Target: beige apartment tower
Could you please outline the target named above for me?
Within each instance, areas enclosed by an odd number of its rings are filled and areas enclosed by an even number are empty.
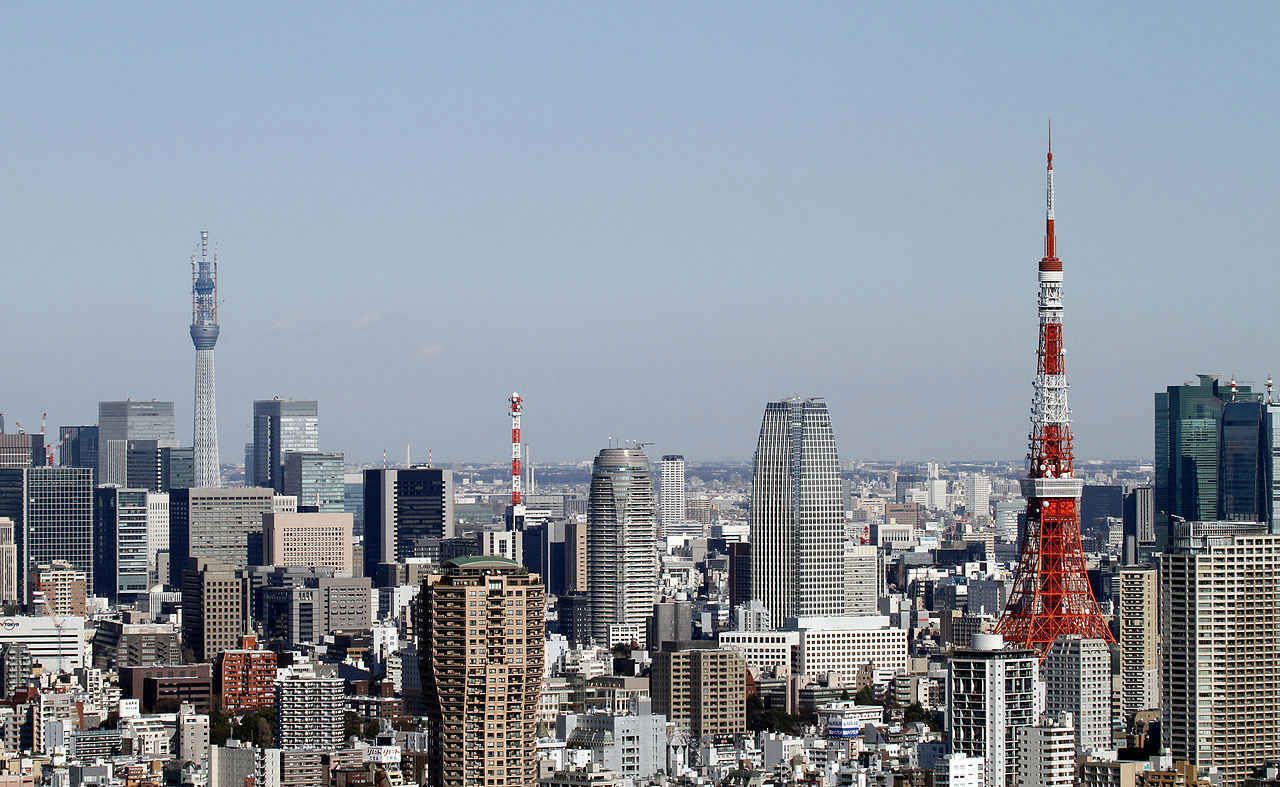
[[[746,733],[746,665],[743,654],[737,649],[719,649],[713,642],[663,642],[663,650],[653,653],[650,687],[654,713],[662,714],[686,729],[694,741],[705,735],[738,735]]]
[[[191,558],[182,575],[182,642],[184,650],[189,651],[196,661],[213,662],[222,651],[239,647],[241,637],[245,632],[242,581],[232,567],[215,563],[205,558]]]
[[[544,588],[537,575],[505,557],[461,557],[444,562],[442,573],[427,577],[419,597],[420,621],[419,668],[430,743],[430,787],[521,787],[538,783],[536,727],[542,684],[545,632]]]
[[[1263,762],[1280,759],[1280,605],[1280,535],[1267,535],[1267,524],[1247,522],[1177,522],[1172,548],[1161,556],[1161,599],[1163,642],[1163,711],[1173,761],[1186,760],[1201,768],[1216,767],[1223,774],[1223,787],[1239,787],[1252,769]]]
[[[1159,573],[1155,566],[1131,566],[1120,569],[1118,577],[1118,643],[1120,651],[1120,712],[1127,718],[1140,711],[1160,708],[1161,670],[1160,650]]]
[[[336,575],[351,576],[353,568],[352,548],[353,542],[353,515],[349,513],[271,513],[263,515],[264,564],[276,566],[324,567],[333,568]]]

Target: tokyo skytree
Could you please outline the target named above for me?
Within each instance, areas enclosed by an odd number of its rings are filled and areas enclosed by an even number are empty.
[[[193,315],[190,334],[196,349],[195,391],[194,404],[194,486],[204,488],[220,486],[220,477],[216,409],[214,349],[219,333],[217,318],[217,265],[216,252],[211,262],[208,253],[208,231],[202,231],[198,261],[194,254],[191,259],[193,282]]]

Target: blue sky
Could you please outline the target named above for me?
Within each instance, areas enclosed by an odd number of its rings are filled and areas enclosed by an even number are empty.
[[[239,458],[254,399],[280,395],[320,399],[322,446],[361,459],[432,450],[439,461],[506,457],[506,397],[515,389],[526,397],[525,433],[536,459],[587,459],[613,435],[645,440],[694,460],[750,457],[765,401],[793,394],[827,396],[843,458],[1018,457],[1024,453],[1035,352],[1035,263],[1042,252],[1044,125],[1053,117],[1060,252],[1066,267],[1066,338],[1078,456],[1151,456],[1151,392],[1210,371],[1256,381],[1279,371],[1274,314],[1278,281],[1273,243],[1279,56],[1272,40],[1280,5],[950,4],[504,4],[230,5],[10,7],[0,37],[1,156],[0,161],[1,413],[30,427],[46,409],[53,424],[93,422],[100,398],[175,399],[181,440],[189,442],[194,354],[189,337],[189,257],[203,228],[219,246],[223,330],[217,356],[222,459]]]

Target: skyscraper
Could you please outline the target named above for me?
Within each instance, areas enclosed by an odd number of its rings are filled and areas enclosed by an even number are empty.
[[[520,787],[537,783],[537,712],[542,686],[545,635],[543,587],[538,577],[512,561],[495,557],[471,557],[446,560],[441,573],[425,579],[419,600],[420,618],[419,668],[424,709],[428,724],[431,787]]]
[[[602,448],[594,461],[588,504],[587,553],[587,583],[592,635],[598,642],[608,643],[610,626],[617,624],[643,625],[657,599],[658,581],[658,564],[656,548],[656,520],[649,460],[641,450],[628,448]]]
[[[771,613],[774,626],[781,626],[788,617],[842,615],[845,611],[844,505],[836,443],[827,406],[821,398],[793,398],[767,404],[754,457],[750,521],[752,599],[761,600]]]
[[[429,467],[416,467],[408,469],[367,469],[364,476],[364,575],[374,579],[375,586],[381,584],[380,565],[402,562],[407,558],[416,557],[439,561],[441,541],[455,536],[455,525],[452,470]]]
[[[175,447],[174,402],[125,400],[99,402],[97,483],[128,486],[128,456],[130,443],[137,441],[154,441],[154,447]]]
[[[282,475],[281,494],[297,496],[300,509],[311,510],[321,513],[340,513],[345,511],[344,456],[341,452],[302,451],[285,453]]]
[[[253,485],[271,488],[280,493],[283,489],[283,469],[287,454],[291,452],[318,452],[318,403],[314,400],[276,399],[255,401],[253,406],[254,466],[251,480]]]
[[[62,426],[59,431],[60,454],[59,461],[60,466],[92,468],[96,470],[98,458],[98,441],[99,429],[97,425],[83,425],[79,426]]]
[[[1220,386],[1217,375],[1198,374],[1198,382],[1167,387],[1165,392],[1155,394],[1154,497],[1157,545],[1163,549],[1171,535],[1171,522],[1178,518],[1190,521],[1210,521],[1218,519],[1219,444],[1222,413],[1231,393]],[[1237,396],[1250,393],[1249,386],[1237,386]]]
[[[1234,521],[1271,522],[1269,473],[1271,445],[1265,430],[1266,408],[1262,402],[1238,400],[1224,403],[1220,432],[1219,450],[1218,519]]]
[[[217,319],[217,262],[216,253],[211,261],[208,256],[208,231],[202,231],[199,262],[192,256],[193,294],[193,316],[190,332],[196,351],[194,410],[194,444],[195,486],[202,488],[219,487],[221,482],[218,445],[215,382],[214,349],[220,331]]]
[[[660,463],[659,508],[659,530],[663,535],[667,535],[667,528],[674,525],[678,526],[687,520],[686,505],[686,492],[685,461],[683,455],[664,455]]]
[[[171,582],[177,587],[190,558],[203,558],[235,568],[262,564],[263,515],[273,512],[275,497],[270,489],[251,488],[211,489],[206,488],[176,489],[170,493],[170,548]]]
[[[19,469],[0,469],[0,516],[13,519],[18,549],[22,598],[30,600],[30,579],[35,566],[61,560],[84,572],[91,586],[93,579],[93,473],[89,468],[34,467]]]
[[[1280,536],[1267,534],[1267,524],[1235,522],[1175,522],[1175,540],[1161,558],[1160,581],[1163,646],[1163,684],[1164,736],[1175,760],[1187,760],[1200,768],[1217,767],[1223,775],[1223,785],[1240,785],[1257,763],[1280,759],[1280,570]]]
[[[94,489],[95,594],[108,599],[113,603],[129,603],[146,594],[157,580],[164,581],[168,577],[158,577],[157,552],[169,549],[169,494],[105,485]]]

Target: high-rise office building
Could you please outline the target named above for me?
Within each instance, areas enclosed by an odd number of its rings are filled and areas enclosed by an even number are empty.
[[[1051,715],[1069,714],[1074,728],[1075,748],[1081,753],[1112,748],[1112,690],[1110,645],[1103,640],[1084,638],[1077,634],[1061,635],[1049,648],[1043,664],[1046,687],[1046,712]]]
[[[97,425],[82,425],[80,426],[64,426],[59,428],[59,465],[69,467],[86,467],[96,470],[98,458],[98,440],[99,430]]]
[[[38,467],[46,464],[46,459],[43,439],[43,435],[22,433],[14,434],[0,433],[0,469],[19,469],[29,467]]]
[[[1120,710],[1127,719],[1138,712],[1160,708],[1161,671],[1159,642],[1160,630],[1159,595],[1159,574],[1156,566],[1127,566],[1120,569],[1117,579],[1116,600],[1120,657]]]
[[[1280,641],[1280,536],[1268,535],[1266,523],[1220,522],[1175,522],[1174,543],[1161,557],[1160,579],[1161,587],[1164,735],[1175,761],[1184,759],[1201,768],[1216,767],[1223,775],[1223,785],[1240,785],[1256,764],[1280,757]]]
[[[301,451],[285,453],[282,475],[282,494],[296,496],[301,510],[314,511],[321,513],[340,513],[345,511],[344,454],[340,452]]]
[[[192,321],[189,332],[196,350],[193,432],[194,487],[213,488],[221,486],[217,425],[214,352],[220,329],[217,319],[217,259],[216,252],[211,260],[208,254],[208,231],[202,231],[198,261],[194,254],[191,260],[193,281],[192,290]]]
[[[1197,382],[1167,387],[1165,392],[1155,394],[1155,447],[1154,502],[1158,547],[1163,549],[1171,535],[1171,523],[1177,519],[1192,521],[1212,521],[1218,519],[1219,444],[1222,413],[1231,396],[1230,390],[1220,386],[1217,375],[1199,374]],[[1249,386],[1237,386],[1236,399],[1252,394]]]
[[[665,535],[667,526],[678,526],[686,522],[686,491],[685,460],[682,455],[664,455],[659,466],[659,532]]]
[[[343,679],[311,676],[290,676],[277,681],[275,685],[276,743],[279,748],[289,750],[300,749],[331,752],[344,747],[344,716],[345,706],[344,683]]]
[[[642,626],[657,599],[658,583],[658,561],[656,549],[656,521],[649,461],[641,450],[628,448],[602,448],[594,461],[590,488],[586,544],[587,583],[592,635],[598,642],[609,642],[609,627],[619,624]]]
[[[442,573],[426,579],[419,597],[420,621],[420,664],[423,704],[428,724],[431,787],[523,787],[537,782],[536,728],[543,673],[544,643],[544,592],[537,576],[511,561],[495,557],[458,558],[445,562]]]
[[[407,558],[418,557],[439,561],[441,541],[455,536],[455,525],[452,470],[431,467],[416,467],[408,469],[369,469],[364,474],[364,575],[375,579],[375,584],[382,584],[378,566],[403,561]]]
[[[819,398],[794,398],[767,404],[754,457],[750,521],[752,598],[763,602],[771,612],[775,626],[781,626],[787,617],[844,615],[844,505],[837,448],[826,403]]]
[[[169,556],[173,586],[180,586],[182,572],[187,567],[189,558],[203,558],[235,567],[261,564],[262,550],[263,516],[274,511],[275,497],[271,489],[249,488],[209,488],[175,489],[170,494],[170,535]]]
[[[327,567],[342,576],[352,576],[352,515],[347,513],[317,513],[270,513],[263,516],[264,565],[280,566]]]
[[[179,586],[182,594],[182,643],[196,661],[213,662],[222,651],[237,648],[245,631],[243,580],[231,566],[220,564],[203,557],[193,557],[186,563]]]
[[[318,431],[318,403],[314,400],[276,399],[255,401],[253,405],[254,468],[250,479],[253,485],[271,488],[279,492],[283,492],[283,471],[286,455],[292,452],[315,452],[319,450]]]
[[[1266,405],[1259,401],[1238,401],[1226,401],[1223,409],[1220,434],[1218,493],[1218,519],[1233,521],[1271,522],[1271,480],[1269,476],[1271,445],[1270,436],[1265,429],[1266,417]]]
[[[985,787],[1008,787],[1017,778],[1017,730],[1035,724],[1037,719],[1035,688],[1038,660],[1033,651],[1025,649],[1006,649],[1001,635],[974,634],[971,649],[957,650],[949,661],[947,679],[947,726],[953,751],[982,758],[986,761]]]
[[[158,576],[157,552],[169,549],[169,494],[137,489],[126,489],[114,486],[100,486],[94,490],[94,538],[95,550],[94,593],[116,603],[128,603],[145,596],[156,582],[167,579]]]
[[[23,599],[30,601],[30,578],[35,566],[61,560],[84,572],[91,586],[93,581],[93,471],[86,468],[52,467],[35,467],[22,469],[0,469],[0,516],[14,521],[20,569],[19,580]]]
[[[159,447],[176,447],[174,412],[174,402],[121,400],[99,402],[97,483],[128,486],[128,442],[136,440],[154,440]]]

